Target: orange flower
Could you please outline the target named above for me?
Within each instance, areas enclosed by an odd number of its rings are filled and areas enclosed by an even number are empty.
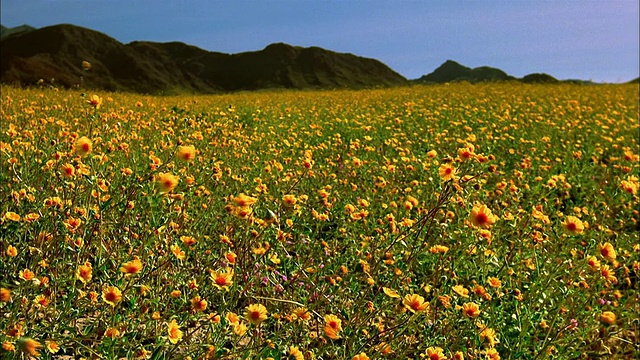
[[[584,226],[581,220],[576,217],[572,216],[567,216],[563,222],[562,221],[562,225],[566,232],[570,234],[570,235],[574,235],[581,234],[584,230]]]
[[[369,358],[364,352],[360,352],[362,353],[356,355],[351,359],[354,360],[369,360]]]
[[[45,343],[47,349],[51,354],[55,354],[56,353],[60,350],[59,346],[56,341],[50,340],[46,340]]]
[[[66,177],[73,177],[75,174],[75,167],[72,165],[68,163],[67,163],[63,165],[62,166],[62,174]]]
[[[474,227],[483,228],[490,228],[498,219],[498,217],[492,214],[491,210],[485,205],[481,204],[475,204],[471,211],[470,218],[471,222]]]
[[[30,281],[34,279],[35,275],[31,270],[27,269],[22,269],[24,270],[20,270],[19,274],[20,278],[26,281]]]
[[[446,246],[442,245],[433,245],[429,250],[430,253],[433,254],[444,254],[448,252],[449,250],[450,249]]]
[[[405,308],[414,313],[419,312],[428,312],[430,309],[430,304],[425,302],[423,297],[419,295],[415,294],[407,294],[403,299],[403,304]]]
[[[478,317],[481,311],[479,310],[479,306],[476,304],[472,302],[467,302],[469,303],[465,303],[462,307],[462,311],[464,315],[470,318],[474,318]]]
[[[255,198],[251,197],[244,194],[239,195],[233,199],[234,203],[239,207],[247,207],[252,205],[258,200]]]
[[[138,257],[135,257],[134,259],[122,265],[120,269],[120,271],[126,275],[130,275],[138,273],[142,268],[143,266],[142,262],[140,261]]]
[[[4,218],[4,219],[16,222],[20,221],[21,217],[21,216],[14,212],[9,211],[5,213]]]
[[[122,299],[122,294],[120,290],[116,287],[114,286],[111,286],[103,288],[102,293],[102,299],[108,304],[115,307]]]
[[[428,347],[426,350],[426,359],[431,360],[446,360],[447,358],[444,354],[442,348],[438,347]]]
[[[238,325],[240,321],[240,320],[237,314],[232,312],[229,312],[225,317],[226,321],[231,325]]]
[[[456,170],[454,166],[453,165],[449,163],[444,163],[446,164],[442,164],[439,168],[439,174],[443,182],[444,181],[455,180],[456,178],[455,173],[456,175]]]
[[[252,304],[247,307],[245,314],[245,318],[251,323],[256,326],[268,318],[268,313],[266,308],[261,304]]]
[[[174,244],[170,246],[170,249],[174,255],[175,255],[178,260],[183,260],[185,257],[185,253],[178,245]]]
[[[183,332],[180,329],[180,327],[177,323],[175,319],[168,324],[168,329],[167,329],[169,341],[173,344],[175,344],[181,340],[183,336]]]
[[[233,265],[236,263],[237,256],[234,252],[230,252],[226,254],[225,253],[225,257],[228,262]]]
[[[196,244],[197,243],[197,239],[192,236],[181,236],[180,238],[181,242],[187,246],[192,246]]]
[[[498,342],[497,337],[496,339],[496,334],[495,330],[489,327],[484,327],[480,334],[480,338],[485,340],[489,343],[490,347],[495,347],[495,346]]]
[[[469,290],[464,287],[465,286],[460,285],[456,285],[452,287],[452,290],[459,295],[463,297],[468,298],[469,296]]]
[[[608,242],[604,243],[606,244],[600,245],[599,246],[599,250],[601,255],[606,259],[610,261],[614,261],[616,258],[616,252],[612,244]]]
[[[587,260],[588,265],[594,270],[598,270],[599,269],[601,264],[599,260],[594,256],[590,256]]]
[[[92,95],[87,101],[87,103],[97,109],[99,109],[102,104],[103,100],[97,95]]]
[[[82,136],[76,140],[74,148],[76,153],[81,154],[79,155],[84,156],[88,154],[92,151],[92,148],[93,144],[91,140],[85,136]]]
[[[290,206],[288,207],[295,205],[295,204],[297,201],[296,197],[294,195],[288,194],[283,197],[283,204],[284,202],[285,206]]]
[[[4,302],[5,303],[10,301],[11,299],[11,290],[9,289],[4,288],[0,288],[0,302]]]
[[[17,250],[14,246],[10,245],[7,247],[6,254],[7,256],[12,257],[13,257],[17,256]]]
[[[304,360],[304,356],[302,352],[300,351],[298,347],[294,346],[290,346],[287,352],[288,356],[286,359],[299,360]]]
[[[608,325],[611,325],[615,323],[616,321],[616,316],[613,312],[609,311],[604,311],[600,316],[600,321]]]
[[[76,277],[82,282],[86,284],[88,282],[92,279],[92,268],[90,263],[89,262],[85,262],[85,264],[79,266],[76,272]]]
[[[105,330],[104,337],[111,338],[113,338],[112,339],[120,336],[120,332],[117,328],[113,327],[110,327]]]
[[[486,351],[486,358],[489,360],[499,360],[501,359],[499,354],[497,350],[495,348],[491,348],[487,350]]]
[[[196,150],[194,146],[192,145],[188,145],[190,146],[181,146],[178,148],[177,157],[181,160],[186,161],[190,161],[194,160],[196,154]]]
[[[602,265],[600,269],[601,275],[605,280],[607,282],[617,283],[617,279],[613,270],[610,269],[608,265]]]
[[[41,294],[40,293],[34,300],[34,304],[39,307],[46,307],[49,305],[50,301],[45,295]]]
[[[293,314],[299,319],[303,321],[307,321],[311,319],[311,313],[306,308],[302,307],[301,307],[293,310]]]
[[[38,349],[42,347],[41,343],[37,341],[30,338],[20,338],[18,341],[18,347],[20,351],[30,356],[34,356],[37,357],[40,355],[38,351]]]
[[[208,303],[207,301],[200,298],[200,296],[196,296],[190,300],[191,304],[191,307],[194,312],[201,312],[205,310],[206,310]]]
[[[497,288],[501,287],[502,283],[501,282],[498,278],[494,277],[489,277],[487,281],[491,287]]]
[[[178,177],[170,173],[160,173],[156,179],[159,186],[161,190],[161,192],[166,193],[173,191],[174,189],[177,185],[179,181]]]
[[[339,332],[342,331],[341,320],[337,316],[329,314],[324,316],[325,323],[324,330],[325,335],[331,339],[340,339]]]
[[[85,71],[87,71],[91,69],[91,63],[87,61],[82,61],[82,66]]]
[[[72,232],[72,233],[76,231],[80,226],[82,224],[82,220],[78,218],[75,218],[70,216],[68,219],[63,222],[68,231]]]
[[[210,277],[213,282],[213,285],[217,288],[221,290],[229,290],[229,288],[233,283],[233,269],[228,269],[225,271],[217,271],[212,273]]]

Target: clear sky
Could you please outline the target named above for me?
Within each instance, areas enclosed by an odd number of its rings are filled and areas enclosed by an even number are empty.
[[[487,0],[483,1],[435,0],[353,0],[225,0],[1,0],[1,24],[10,27],[26,24],[37,27],[68,23],[100,31],[124,43],[139,40],[164,42],[181,41],[207,50],[231,53],[259,50],[271,43],[282,42],[299,46],[314,46],[378,59],[410,80],[431,72],[449,58],[472,68],[485,65],[499,68],[514,76],[521,77],[529,73],[544,72],[560,79],[581,79],[602,82],[624,82],[639,76],[639,0],[573,0]]]

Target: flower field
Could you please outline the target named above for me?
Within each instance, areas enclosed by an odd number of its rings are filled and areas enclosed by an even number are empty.
[[[453,84],[359,91],[277,91],[204,96],[151,97],[145,95],[2,87],[0,134],[0,358],[175,359],[459,359],[632,358],[640,356],[638,208],[638,85],[600,85]]]

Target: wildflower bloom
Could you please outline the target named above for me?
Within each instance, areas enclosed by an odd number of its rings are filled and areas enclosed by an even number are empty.
[[[244,322],[241,322],[237,324],[232,326],[233,327],[233,331],[236,335],[240,336],[243,336],[246,332],[248,329],[248,328]]]
[[[64,164],[61,168],[62,170],[62,174],[66,177],[70,178],[74,176],[75,174],[75,167],[72,165],[68,163]]]
[[[103,288],[102,293],[102,299],[108,304],[115,307],[122,299],[122,294],[120,290],[116,287],[114,286],[111,286]]]
[[[75,152],[81,155],[82,156],[84,156],[88,154],[92,151],[93,144],[91,140],[85,136],[82,136],[76,140],[74,147]]]
[[[572,216],[567,216],[563,222],[562,221],[562,225],[565,231],[571,235],[575,235],[580,234],[584,231],[584,226],[581,220],[576,217]]]
[[[247,307],[245,314],[245,318],[251,323],[256,326],[268,318],[268,313],[266,308],[261,304],[252,304]]]
[[[604,243],[606,244],[600,245],[599,246],[599,251],[602,256],[606,259],[610,261],[614,261],[616,258],[616,252],[612,244],[608,242]]]
[[[87,71],[91,69],[91,63],[87,61],[82,61],[82,66],[85,71]]]
[[[415,294],[407,294],[403,299],[403,304],[405,308],[414,313],[419,312],[428,312],[430,307],[429,303],[425,302],[423,297],[419,295]]]
[[[9,211],[5,213],[4,218],[5,219],[16,222],[20,221],[21,218],[20,215],[14,212]]]
[[[288,194],[289,195],[285,195],[282,200],[286,207],[287,206],[294,206],[297,201],[296,197],[294,195]]]
[[[456,170],[454,166],[453,165],[449,163],[445,163],[440,166],[438,171],[440,176],[443,182],[444,181],[455,180],[456,178],[455,173],[456,175]]]
[[[587,260],[588,265],[594,270],[598,270],[599,269],[601,264],[599,260],[594,256],[590,256]]]
[[[190,146],[180,146],[178,149],[177,153],[177,157],[181,160],[186,161],[190,161],[194,160],[196,154],[196,150],[194,146],[192,145],[188,145]]]
[[[11,245],[10,245],[7,247],[6,254],[8,257],[13,257],[17,256],[17,248]]]
[[[497,288],[501,287],[502,283],[501,282],[498,278],[494,277],[489,277],[487,281],[490,286],[496,288]]]
[[[486,358],[489,360],[500,360],[500,356],[498,352],[495,348],[490,348],[486,350]]]
[[[337,316],[331,314],[324,316],[325,323],[324,330],[325,335],[331,339],[340,339],[339,332],[342,330],[341,321]]]
[[[225,320],[231,325],[238,325],[240,321],[240,319],[237,314],[233,313],[234,312],[230,312],[225,316]]]
[[[475,318],[479,316],[480,312],[479,307],[478,305],[472,302],[468,302],[468,303],[463,304],[462,309],[463,314],[467,317],[471,318]]]
[[[472,209],[470,215],[470,221],[474,227],[483,228],[490,228],[498,219],[498,217],[492,214],[491,210],[485,205],[481,204],[475,204]]]
[[[206,310],[208,304],[206,300],[200,298],[200,296],[196,296],[190,300],[191,304],[191,307],[194,312],[201,312],[205,310]]]
[[[34,279],[35,275],[32,271],[27,268],[27,269],[20,270],[19,274],[20,278],[26,281],[30,281]]]
[[[97,109],[99,109],[102,104],[103,100],[97,95],[92,95],[87,101],[87,103]]]
[[[0,288],[0,302],[4,302],[5,303],[10,301],[11,299],[11,290],[9,289],[4,288]]]
[[[450,249],[446,246],[442,245],[433,245],[429,250],[430,253],[433,254],[444,254],[448,252],[449,250]]]
[[[45,343],[47,350],[52,354],[53,354],[57,353],[60,349],[59,345],[55,341],[51,340],[46,340]]]
[[[37,357],[41,354],[37,350],[43,346],[37,341],[30,338],[20,338],[18,341],[18,347],[20,351],[30,356],[34,356]]]
[[[221,290],[229,290],[229,288],[233,283],[233,269],[226,269],[226,271],[218,271],[212,272],[210,277],[213,282],[213,285],[217,288]]]
[[[604,311],[600,316],[600,321],[608,325],[610,325],[614,324],[616,320],[616,316],[613,312],[609,311]]]
[[[90,263],[86,262],[84,265],[80,265],[76,271],[76,278],[85,284],[91,280],[92,278],[92,268]]]
[[[617,283],[617,279],[613,270],[608,267],[610,266],[606,265],[602,265],[600,269],[601,275],[605,280],[608,284],[608,282]]]
[[[428,347],[426,350],[426,359],[431,360],[446,360],[447,358],[444,354],[442,348],[438,347]]]
[[[179,181],[178,177],[170,173],[160,173],[156,179],[159,186],[161,190],[161,192],[166,193],[173,191],[174,189],[177,185]]]
[[[465,286],[460,285],[456,285],[452,287],[452,290],[459,295],[463,297],[468,298],[469,296],[469,290],[464,287]]]
[[[180,326],[177,323],[175,319],[173,319],[168,325],[167,329],[169,341],[173,344],[175,344],[181,340],[183,336],[183,332],[180,330]]]
[[[123,264],[121,268],[120,267],[120,271],[126,275],[130,275],[138,273],[141,269],[142,269],[143,265],[139,258],[138,259],[137,257],[132,260]]]
[[[294,346],[290,346],[287,352],[288,356],[286,359],[297,360],[304,360],[304,356],[302,352],[300,351],[298,347]]]
[[[255,198],[251,197],[244,194],[241,194],[236,197],[233,200],[236,205],[240,207],[247,207],[252,205],[258,200]]]
[[[356,355],[351,359],[354,360],[369,360],[369,358],[364,352],[360,352],[362,353]]]
[[[383,290],[384,294],[392,298],[400,298],[401,296],[394,290],[389,288],[383,287]]]
[[[487,341],[488,342],[490,347],[495,347],[495,346],[498,342],[495,330],[489,327],[484,327],[481,332],[480,334],[480,338]]]
[[[293,310],[293,314],[295,315],[297,319],[299,319],[303,321],[307,321],[311,319],[311,314],[308,309],[304,308],[305,307],[301,307]]]

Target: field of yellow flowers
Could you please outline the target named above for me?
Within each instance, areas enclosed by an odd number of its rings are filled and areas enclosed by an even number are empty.
[[[640,247],[638,243],[638,102],[638,85],[482,85],[456,84],[358,91],[278,91],[205,96],[154,97],[130,94],[2,87],[0,133],[0,358],[172,359],[460,359],[631,358],[639,355],[638,282]]]

